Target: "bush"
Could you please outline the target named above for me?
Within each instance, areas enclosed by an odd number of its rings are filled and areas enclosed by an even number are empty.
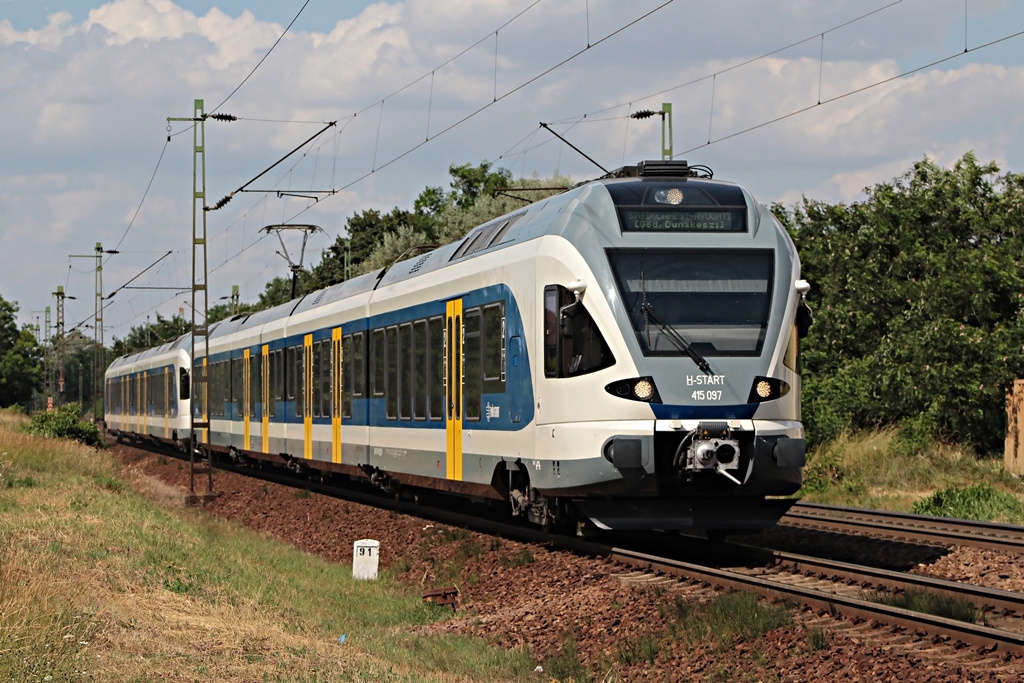
[[[100,448],[104,445],[104,441],[96,425],[81,418],[81,406],[75,402],[57,407],[53,411],[39,412],[33,415],[28,430],[32,434],[45,437],[75,440],[92,447]]]

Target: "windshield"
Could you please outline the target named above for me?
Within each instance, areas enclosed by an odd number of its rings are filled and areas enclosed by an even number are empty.
[[[773,278],[773,252],[761,250],[641,250],[609,250],[608,257],[632,325],[645,355],[681,355],[685,352],[671,337],[680,337],[701,356],[758,356],[761,352],[768,322]]]

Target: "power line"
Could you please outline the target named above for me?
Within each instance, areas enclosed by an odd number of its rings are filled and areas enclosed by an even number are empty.
[[[292,20],[282,33],[267,52],[253,68],[250,72],[228,96],[219,104],[211,110],[211,113],[215,113],[242,87],[269,56],[295,23],[311,0],[306,1]]]

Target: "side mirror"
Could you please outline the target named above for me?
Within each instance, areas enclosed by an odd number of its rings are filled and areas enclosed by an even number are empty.
[[[806,337],[813,322],[811,310],[803,301],[798,306],[796,314],[796,318],[795,322],[797,330],[798,338],[802,338]]]

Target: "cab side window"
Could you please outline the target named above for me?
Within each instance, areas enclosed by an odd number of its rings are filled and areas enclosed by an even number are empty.
[[[587,374],[614,365],[615,360],[600,330],[583,303],[568,289],[559,285],[549,285],[544,289],[544,364],[546,377],[563,378]]]

